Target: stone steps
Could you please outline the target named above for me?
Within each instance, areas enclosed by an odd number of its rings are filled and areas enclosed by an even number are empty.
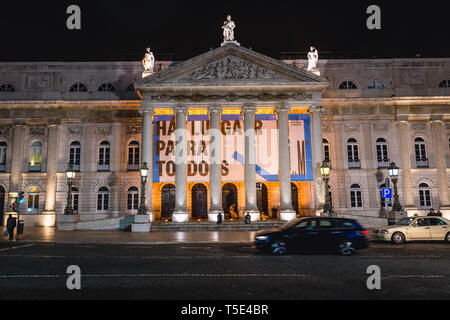
[[[242,221],[226,221],[219,225],[214,222],[201,222],[195,221],[186,223],[164,222],[157,221],[152,223],[151,232],[164,232],[187,231],[255,231],[273,228],[278,227],[286,223],[282,221],[263,221],[253,222],[250,224],[246,224]]]

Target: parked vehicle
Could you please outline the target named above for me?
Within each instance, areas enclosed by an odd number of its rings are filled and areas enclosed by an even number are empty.
[[[450,220],[440,217],[411,217],[405,218],[395,225],[381,228],[375,235],[375,239],[383,241],[388,241],[397,244],[402,244],[411,241],[418,241],[443,240],[450,244]]]
[[[260,249],[265,251],[269,251],[276,255],[280,255],[284,254],[288,251],[304,250],[308,251],[329,250],[330,249],[343,255],[351,255],[358,249],[362,249],[368,247],[366,237],[368,232],[356,221],[351,219],[328,217],[307,217],[294,220],[278,228],[256,232],[254,244]]]

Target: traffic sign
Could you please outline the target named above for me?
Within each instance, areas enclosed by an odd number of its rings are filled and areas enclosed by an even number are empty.
[[[385,199],[392,199],[392,188],[382,188],[382,198]]]

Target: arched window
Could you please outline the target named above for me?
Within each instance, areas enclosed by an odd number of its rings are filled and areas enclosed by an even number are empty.
[[[350,188],[350,199],[351,207],[354,208],[361,208],[363,207],[362,200],[362,194],[361,187],[357,184],[353,184]]]
[[[128,189],[127,198],[127,210],[134,213],[137,212],[138,208],[139,198],[139,192],[137,187],[131,187]]]
[[[130,84],[127,88],[128,93],[129,92],[133,92],[136,91],[134,84]]]
[[[389,161],[388,146],[387,141],[383,138],[378,138],[376,141],[376,152],[377,156],[378,168],[385,168],[389,167]]]
[[[109,171],[110,169],[110,146],[109,142],[105,141],[100,142],[99,150],[99,154],[98,171]]]
[[[325,161],[330,163],[330,145],[327,139],[323,138],[323,143],[324,159]]]
[[[10,84],[3,84],[1,85],[0,86],[0,92],[14,92],[15,90],[14,86]]]
[[[72,187],[71,189],[72,193],[72,208],[75,213],[78,213],[79,197],[79,191],[76,187]]]
[[[131,141],[128,145],[128,170],[139,170],[140,156],[140,150],[139,143],[136,141]]]
[[[418,137],[414,140],[415,152],[416,164],[417,168],[428,168],[428,161],[425,141],[422,137]]]
[[[114,92],[116,90],[114,86],[110,83],[103,83],[98,89],[99,92]]]
[[[386,89],[386,87],[384,83],[378,80],[373,80],[368,83],[368,89]]]
[[[36,187],[31,187],[28,193],[28,201],[27,212],[31,214],[37,214],[39,210],[39,189]]]
[[[419,194],[420,206],[423,208],[431,208],[432,204],[431,199],[431,192],[429,187],[428,184],[424,183],[421,183],[419,186]]]
[[[339,89],[344,90],[345,90],[357,89],[357,87],[355,83],[351,81],[345,80],[347,81],[343,81],[339,86]]]
[[[73,84],[69,90],[69,92],[87,92],[87,86],[82,83],[78,83],[80,82]]]
[[[7,143],[3,141],[1,141],[0,144],[0,172],[4,172],[6,169],[6,159],[7,147]]]
[[[29,171],[40,171],[41,169],[42,155],[42,146],[41,142],[37,141],[36,141],[31,145],[30,156]]]
[[[107,213],[109,208],[109,192],[108,188],[104,187],[102,187],[98,190],[97,199],[97,211],[101,213]]]
[[[77,141],[73,141],[75,142],[72,142],[69,148],[69,165],[71,165],[73,169],[73,170],[78,171],[80,170],[81,147],[81,144]]]
[[[450,88],[450,79],[445,79],[447,80],[443,80],[439,83],[439,87],[442,88]]]
[[[347,142],[347,148],[348,162],[349,168],[360,168],[359,150],[359,146],[357,140],[353,138],[349,138]]]

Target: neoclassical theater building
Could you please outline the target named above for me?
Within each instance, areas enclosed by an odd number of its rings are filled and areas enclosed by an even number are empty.
[[[329,185],[333,210],[338,215],[355,217],[369,227],[385,221],[385,205],[380,192],[389,176],[387,168],[392,161],[400,168],[398,187],[400,202],[409,215],[424,214],[432,207],[450,218],[449,180],[450,156],[450,59],[385,59],[319,60],[317,67],[321,74],[306,71],[308,60],[276,60],[235,43],[227,44],[183,62],[156,61],[153,72],[143,72],[142,62],[42,62],[0,63],[0,218],[4,221],[17,192],[25,191],[25,201],[21,206],[21,217],[28,226],[55,226],[58,215],[63,215],[68,196],[66,172],[70,163],[76,171],[71,200],[74,210],[85,228],[114,228],[106,222],[137,214],[140,198],[140,163],[146,162],[150,170],[145,192],[147,209],[155,221],[179,222],[216,219],[218,212],[223,212],[225,219],[241,219],[248,212],[254,221],[262,218],[288,220],[294,217],[321,214],[325,201],[325,184],[319,170],[323,160],[329,161],[331,166]]]

